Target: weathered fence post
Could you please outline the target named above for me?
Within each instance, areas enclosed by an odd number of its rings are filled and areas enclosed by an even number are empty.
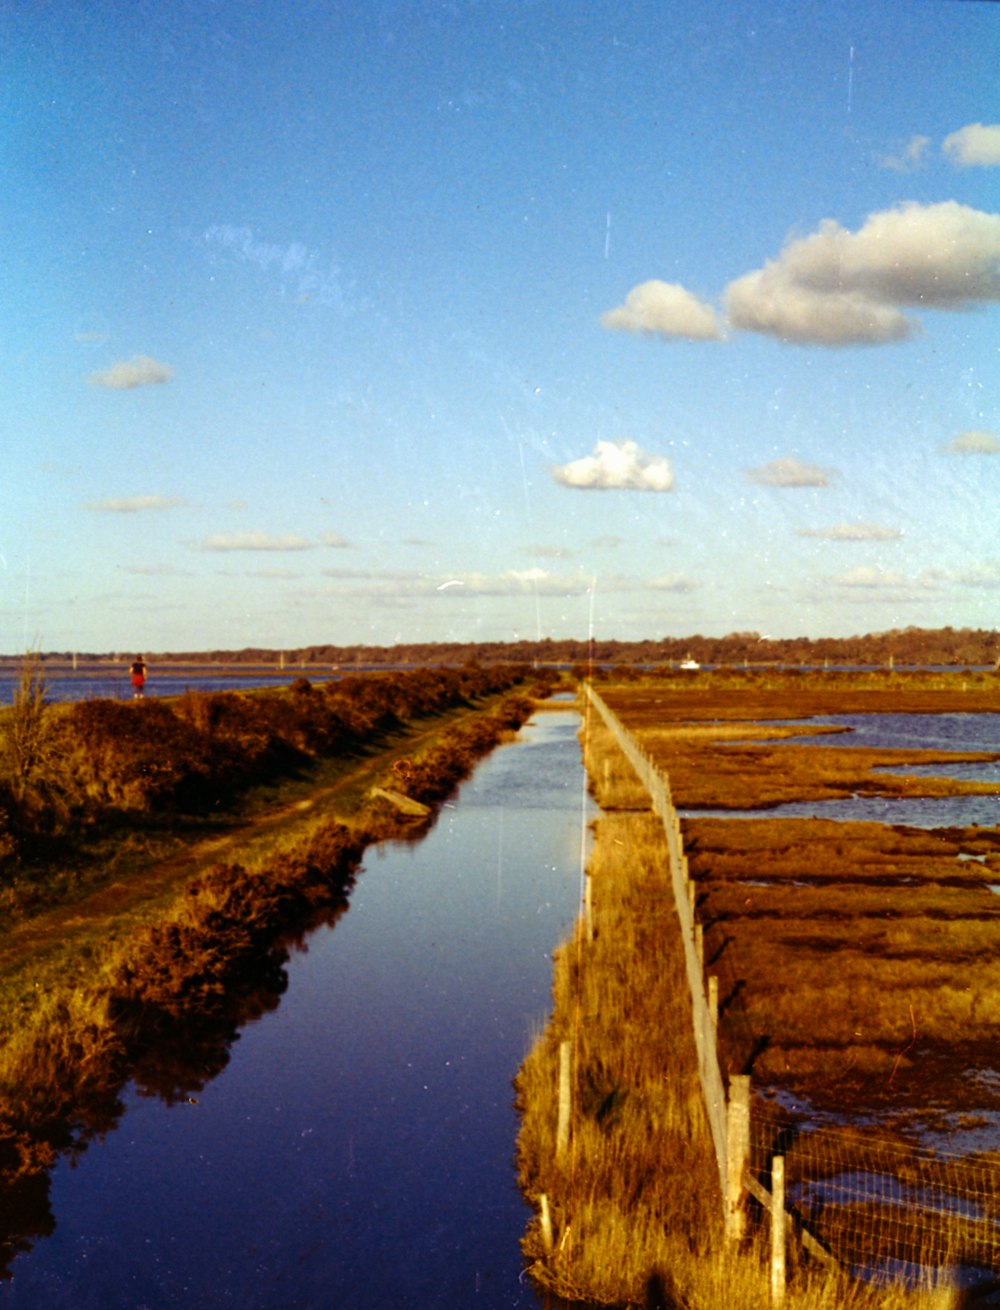
[[[559,1079],[558,1114],[556,1144],[556,1153],[557,1161],[561,1161],[568,1149],[570,1130],[571,1088],[571,1041],[565,1040],[560,1043],[559,1056]]]
[[[543,1245],[547,1254],[551,1254],[554,1243],[552,1223],[551,1216],[547,1194],[542,1193],[540,1197],[540,1217]]]
[[[773,1308],[782,1306],[785,1298],[786,1268],[785,1242],[786,1238],[785,1189],[785,1161],[783,1156],[775,1156],[772,1161],[772,1181],[771,1192],[772,1198],[771,1221],[771,1300]]]
[[[749,1154],[750,1128],[750,1077],[743,1075],[731,1075],[729,1083],[729,1096],[727,1108],[727,1144],[726,1157],[727,1173],[725,1223],[726,1238],[731,1243],[740,1241],[745,1233],[746,1219],[744,1204],[744,1174]]]

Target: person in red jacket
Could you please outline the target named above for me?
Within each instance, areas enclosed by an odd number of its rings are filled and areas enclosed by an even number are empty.
[[[144,687],[146,672],[146,665],[141,655],[137,655],[135,660],[130,667],[130,672],[134,698],[142,698],[144,695]]]

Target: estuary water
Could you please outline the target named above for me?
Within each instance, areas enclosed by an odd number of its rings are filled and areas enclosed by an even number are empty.
[[[584,787],[575,711],[539,712],[516,739],[484,760],[421,842],[370,850],[342,917],[310,934],[287,962],[287,986],[277,1005],[241,1029],[209,1082],[184,1071],[165,1075],[173,1103],[127,1087],[117,1127],[72,1163],[64,1158],[54,1168],[49,1203],[54,1230],[12,1261],[10,1281],[0,1285],[0,1310],[196,1310],[230,1306],[245,1310],[459,1310],[540,1306],[524,1275],[518,1244],[529,1215],[516,1187],[513,1077],[550,1011],[551,953],[576,919],[591,806]]]

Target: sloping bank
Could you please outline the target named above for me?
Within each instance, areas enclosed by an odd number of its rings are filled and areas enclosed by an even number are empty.
[[[118,940],[90,948],[85,982],[79,971],[38,999],[17,1025],[4,1032],[0,1055],[0,1229],[16,1230],[16,1224],[4,1225],[4,1214],[14,1215],[48,1186],[48,1170],[61,1152],[81,1149],[90,1137],[108,1129],[121,1111],[118,1093],[137,1065],[155,1066],[157,1044],[176,1044],[191,1023],[230,1028],[242,994],[252,1006],[272,1004],[281,990],[286,940],[318,917],[341,913],[367,845],[413,834],[413,825],[382,799],[365,803],[348,821],[318,818],[300,839],[290,839],[262,859],[218,864],[184,885],[171,910],[158,921],[142,924]],[[513,733],[529,716],[535,703],[523,694],[505,695],[491,710],[469,715],[443,733],[434,744],[383,781],[432,808],[441,802],[487,752]]]
[[[702,1105],[679,927],[670,886],[663,832],[623,755],[603,725],[590,720],[584,728],[585,764],[602,811],[596,826],[584,916],[554,957],[554,1013],[517,1076],[520,1125],[518,1160],[522,1191],[536,1213],[522,1244],[534,1282],[561,1297],[594,1305],[721,1310],[764,1310],[772,1304],[766,1253],[752,1243],[738,1250],[725,1248],[717,1166]],[[824,1265],[792,1268],[784,1304],[790,1310],[938,1310],[962,1304],[958,1294],[863,1285]]]

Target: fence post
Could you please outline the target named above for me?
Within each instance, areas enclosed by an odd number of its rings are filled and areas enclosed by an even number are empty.
[[[771,1192],[772,1198],[771,1221],[771,1302],[773,1307],[783,1306],[785,1296],[786,1272],[786,1254],[785,1250],[786,1230],[785,1197],[785,1161],[783,1156],[775,1156],[772,1161],[772,1181]]]
[[[743,1203],[744,1191],[744,1174],[749,1153],[750,1103],[750,1077],[745,1075],[731,1075],[729,1083],[729,1097],[727,1107],[727,1147],[726,1156],[727,1174],[725,1222],[726,1241],[733,1243],[740,1241],[745,1233],[746,1217]]]
[[[560,1043],[559,1054],[559,1083],[558,1114],[556,1145],[557,1162],[563,1158],[569,1146],[571,1086],[571,1041],[565,1040]]]
[[[542,1193],[540,1197],[540,1221],[544,1248],[547,1254],[551,1254],[554,1244],[552,1222],[547,1194]]]

